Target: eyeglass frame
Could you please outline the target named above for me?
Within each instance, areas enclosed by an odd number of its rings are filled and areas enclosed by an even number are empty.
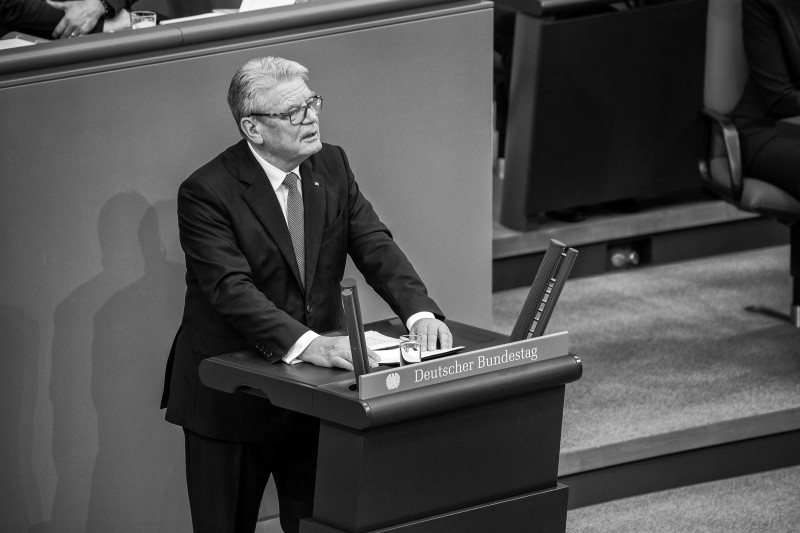
[[[319,108],[314,111],[318,114],[322,107],[324,98],[320,95],[313,95],[305,104],[292,109],[283,113],[250,113],[251,116],[261,116],[284,119],[288,118],[291,125],[300,125],[305,121],[309,108],[313,106],[314,102],[319,101]],[[298,113],[302,108],[303,114],[298,123],[292,122],[292,115]]]

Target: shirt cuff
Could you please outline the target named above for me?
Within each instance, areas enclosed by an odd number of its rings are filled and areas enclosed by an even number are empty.
[[[291,364],[296,364],[302,362],[296,358],[308,347],[311,342],[321,336],[313,331],[308,331],[302,335],[289,350],[286,355],[282,359],[284,363]]]
[[[435,318],[434,314],[430,312],[422,311],[424,312],[419,312],[412,315],[407,319],[406,324],[407,329],[410,331],[414,323],[418,320],[424,318],[428,318],[432,319]]]

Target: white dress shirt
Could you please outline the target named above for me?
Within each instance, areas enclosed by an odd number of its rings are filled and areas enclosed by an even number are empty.
[[[287,207],[288,189],[282,184],[288,172],[284,172],[267,161],[257,153],[249,142],[248,146],[258,162],[264,170],[275,193],[282,210],[284,217],[288,226],[287,213]],[[297,358],[319,334],[313,331],[308,331],[298,339],[283,358],[284,362],[291,364],[302,362]],[[410,330],[414,323],[418,320],[424,318],[435,318],[432,312],[423,311],[413,314],[406,322],[406,327]],[[299,166],[289,172],[294,172],[302,184],[302,177]],[[297,187],[302,197],[302,186]]]

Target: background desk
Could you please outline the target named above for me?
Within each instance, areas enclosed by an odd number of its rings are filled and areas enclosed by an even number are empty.
[[[244,383],[277,405],[321,417],[317,484],[313,518],[302,523],[301,533],[396,531],[406,533],[485,533],[489,531],[562,533],[566,528],[567,487],[557,484],[557,478],[565,384],[581,378],[581,362],[570,355],[365,400],[346,387],[353,382],[352,372],[302,365],[270,365],[253,350],[208,359],[201,363],[200,374],[204,384],[231,393]],[[505,343],[505,336],[449,321],[456,343],[473,349]],[[398,322],[382,327],[367,326],[397,337],[403,328]]]
[[[539,213],[625,199],[651,199],[700,189],[695,160],[695,132],[697,111],[702,105],[704,62],[706,0],[687,0],[633,9],[571,16],[571,12],[611,2],[594,0],[498,0],[504,5],[517,11],[511,70],[509,113],[505,150],[506,161],[500,221],[504,226],[524,231],[535,227]]]

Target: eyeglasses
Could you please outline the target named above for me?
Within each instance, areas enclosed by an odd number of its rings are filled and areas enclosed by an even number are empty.
[[[254,116],[261,116],[285,119],[287,117],[292,125],[299,125],[303,123],[306,118],[307,114],[309,108],[314,109],[315,113],[319,113],[322,107],[323,101],[323,97],[319,95],[315,95],[305,104],[292,109],[286,112],[273,114],[263,113],[250,113]]]

